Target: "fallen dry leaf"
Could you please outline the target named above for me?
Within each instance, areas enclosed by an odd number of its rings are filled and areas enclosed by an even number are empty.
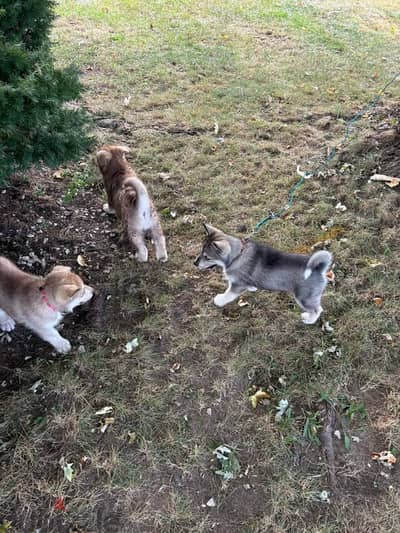
[[[326,274],[327,279],[331,282],[334,282],[335,278],[335,275],[333,271],[331,270],[326,273]]]
[[[95,412],[95,415],[102,415],[109,414],[113,411],[113,407],[111,406],[106,406],[99,410],[100,411]]]
[[[104,420],[104,424],[102,425],[100,429],[101,433],[105,433],[105,432],[111,423],[112,424],[115,420],[115,418],[113,417],[106,417]]]
[[[131,444],[135,443],[137,436],[136,432],[128,432],[128,442]]]
[[[53,509],[57,511],[58,510],[63,512],[66,510],[65,505],[64,498],[61,496],[55,500],[54,506],[53,504]]]
[[[383,262],[374,260],[367,260],[367,264],[372,268],[375,268],[379,266],[383,266],[384,264]]]
[[[400,178],[379,174],[374,174],[374,175],[370,177],[370,181],[379,181],[383,182],[391,188],[397,187],[398,186],[400,182]]]
[[[216,502],[215,502],[214,498],[210,498],[206,503],[207,508],[208,507],[211,507],[212,508],[216,506]]]
[[[322,331],[324,331],[328,333],[332,333],[334,330],[334,328],[330,325],[329,321],[324,321],[322,327],[321,326]]]
[[[62,466],[63,471],[64,473],[64,477],[70,482],[72,482],[73,474],[74,474],[73,463],[64,463]]]
[[[53,172],[53,178],[59,180],[63,180],[65,176],[64,176],[62,171],[60,170]]]
[[[347,210],[347,207],[345,205],[340,202],[339,201],[335,207],[336,210],[343,212]]]
[[[171,372],[174,373],[179,371],[181,367],[181,363],[177,362],[175,362],[170,369]]]
[[[84,256],[82,255],[78,255],[76,260],[79,266],[84,267],[88,266],[87,262]]]
[[[390,468],[397,462],[396,458],[390,451],[386,450],[385,451],[379,452],[375,452],[371,453],[371,456],[372,460],[377,461],[386,466]]]
[[[278,406],[276,407],[277,411],[276,415],[275,416],[275,421],[278,422],[282,419],[286,412],[289,406],[289,401],[286,399],[281,399],[279,402]]]
[[[137,338],[137,336],[127,343],[123,349],[125,353],[129,354],[130,353],[136,348],[139,346],[139,342]]]
[[[259,402],[265,399],[271,399],[271,395],[268,393],[259,389],[254,395],[250,396],[250,400],[251,404],[254,409],[256,408]]]
[[[165,181],[171,178],[170,174],[165,172],[160,172],[158,175],[159,178],[163,181]]]
[[[298,165],[296,171],[298,175],[305,179],[309,179],[313,177],[313,174],[305,171],[302,171]]]

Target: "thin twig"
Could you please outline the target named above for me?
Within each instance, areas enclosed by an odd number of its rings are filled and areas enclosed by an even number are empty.
[[[336,417],[336,413],[334,405],[326,401],[325,403],[324,426],[320,438],[327,462],[330,486],[333,493],[337,487],[336,471],[335,468],[335,455],[333,447],[333,434],[335,426]]]

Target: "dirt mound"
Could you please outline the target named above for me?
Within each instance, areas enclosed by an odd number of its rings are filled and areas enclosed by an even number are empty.
[[[375,172],[396,177],[400,177],[400,105],[387,108],[380,108],[375,114],[372,126],[359,138],[343,150],[339,157],[340,161],[352,164],[356,164],[367,173],[373,173]]]
[[[0,191],[0,253],[16,263],[21,269],[39,276],[45,275],[56,263],[69,266],[90,284],[99,289],[92,302],[78,308],[73,315],[66,316],[63,322],[67,337],[78,337],[78,342],[85,345],[85,339],[79,335],[90,323],[102,329],[106,320],[113,321],[112,306],[107,304],[107,283],[113,262],[113,252],[118,246],[118,231],[116,221],[102,214],[98,196],[92,189],[80,191],[78,197],[71,203],[64,203],[63,198],[66,185],[55,181],[50,170],[41,170],[31,175],[29,182],[18,177],[14,178],[8,187]],[[32,358],[52,359],[52,348],[22,326],[17,326],[11,335],[5,334],[0,335],[1,358],[0,375],[3,391],[9,388],[14,389],[35,382],[35,376],[28,372],[26,374],[21,370],[32,365]],[[83,255],[90,268],[78,266],[77,255]]]

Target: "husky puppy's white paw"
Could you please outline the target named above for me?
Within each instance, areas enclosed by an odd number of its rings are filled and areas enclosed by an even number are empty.
[[[217,294],[214,298],[213,300],[214,304],[218,307],[222,307],[225,306],[226,302],[225,298],[225,294]]]
[[[302,319],[303,323],[308,324],[314,324],[318,319],[320,315],[323,310],[322,307],[319,307],[318,311],[314,312],[305,312],[301,314]]]

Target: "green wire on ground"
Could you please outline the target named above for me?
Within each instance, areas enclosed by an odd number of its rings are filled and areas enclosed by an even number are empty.
[[[254,235],[256,233],[263,227],[276,218],[281,218],[284,213],[288,211],[293,204],[296,191],[303,185],[305,180],[319,174],[322,168],[325,168],[330,161],[334,158],[337,152],[337,148],[333,147],[329,152],[325,160],[315,171],[308,173],[300,172],[298,168],[297,172],[301,175],[296,183],[289,190],[287,203],[276,212],[271,211],[268,215],[259,221],[250,235]],[[359,111],[350,119],[346,123],[346,128],[341,144],[342,145],[347,141],[350,136],[352,126],[366,113],[370,110],[376,107],[382,96],[389,86],[391,86],[400,76],[400,72],[397,72],[380,90],[371,101],[371,102]]]

